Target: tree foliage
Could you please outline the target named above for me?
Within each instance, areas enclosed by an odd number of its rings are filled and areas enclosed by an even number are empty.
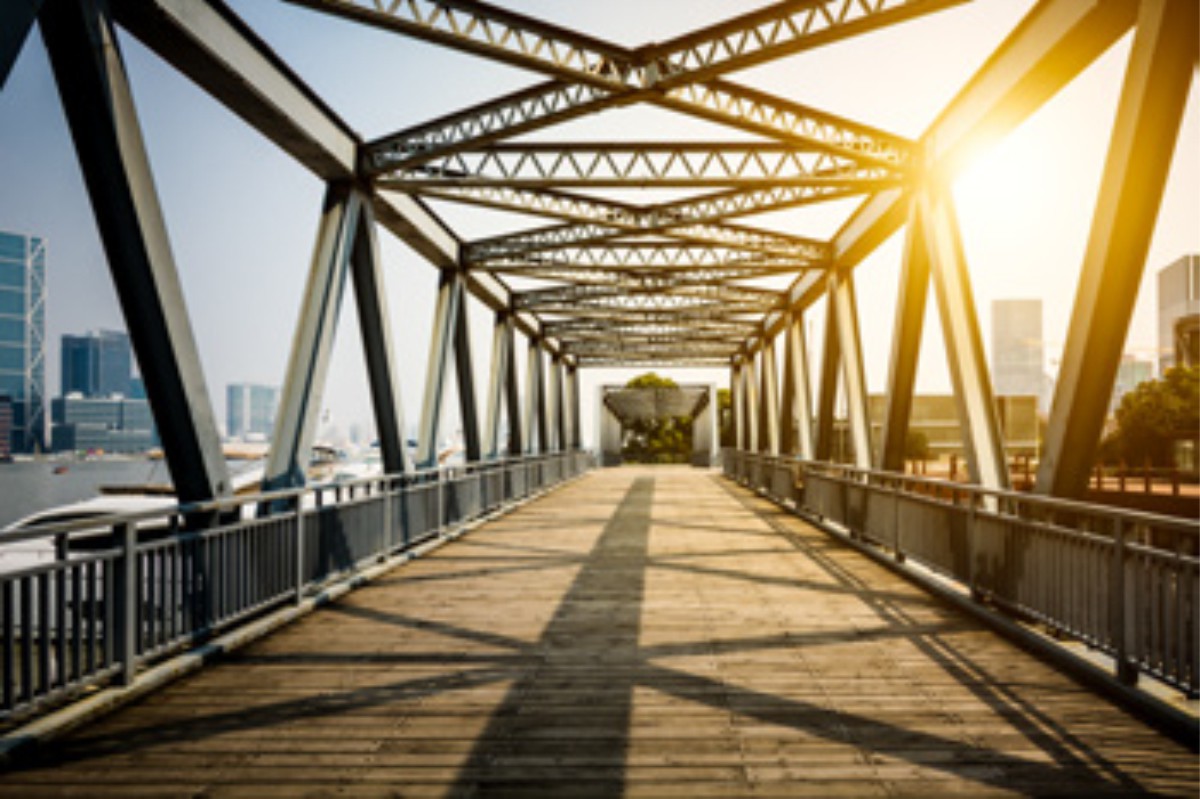
[[[622,453],[623,459],[629,462],[652,463],[685,463],[690,460],[692,441],[692,418],[688,416],[677,416],[634,421],[625,428],[626,436]],[[657,389],[678,389],[678,385],[671,379],[649,372],[634,378],[626,383],[626,388]]]
[[[1118,460],[1131,465],[1140,465],[1147,462],[1155,466],[1172,467],[1174,443],[1181,438],[1195,437],[1200,430],[1200,367],[1176,367],[1168,370],[1161,379],[1145,381],[1123,397],[1116,411],[1116,429],[1102,447],[1102,456],[1111,461]]]

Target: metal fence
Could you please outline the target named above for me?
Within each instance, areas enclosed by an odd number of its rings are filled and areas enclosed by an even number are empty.
[[[1075,639],[1112,657],[1118,677],[1130,683],[1141,673],[1151,675],[1195,698],[1200,688],[1197,658],[1200,616],[1200,524],[1194,521],[872,470],[727,450],[723,458],[725,475],[803,513],[838,523],[862,542],[889,550],[897,560],[912,560],[968,588],[972,595],[1021,619],[1045,625],[1056,635]]]
[[[5,535],[0,545],[46,550],[40,563],[0,574],[0,628],[2,632],[0,720],[19,718],[91,686],[131,681],[140,667],[237,625],[267,610],[302,598],[328,582],[586,471],[592,464],[588,453],[570,452],[329,484],[126,516],[61,523]]]

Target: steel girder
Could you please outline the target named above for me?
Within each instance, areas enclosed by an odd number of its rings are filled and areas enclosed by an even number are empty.
[[[784,2],[683,36],[669,42],[631,50],[483,3],[460,1],[450,3],[414,0],[388,4],[349,0],[291,0],[295,3],[549,75],[553,81],[379,140],[368,147],[368,171],[418,163],[432,155],[469,148],[610,107],[648,101],[759,132],[764,129],[790,143],[813,142],[871,162],[897,164],[906,158],[906,142],[898,137],[718,80],[720,75],[944,8],[961,0],[838,0],[834,2]]]
[[[780,448],[784,455],[798,455],[801,459],[810,460],[814,457],[813,426],[813,416],[808,353],[802,313],[792,313],[783,333],[785,340],[784,369],[781,405],[782,418]]]
[[[775,143],[725,142],[685,143],[641,142],[557,142],[547,143],[494,144],[483,149],[453,152],[410,169],[397,169],[376,177],[376,185],[404,190],[426,190],[440,187],[491,186],[531,189],[586,187],[591,188],[633,187],[642,188],[751,188],[767,186],[854,186],[861,183],[868,190],[893,176],[887,167],[866,165],[843,155],[817,150],[804,150]]]
[[[544,269],[562,268],[578,271],[648,269],[657,272],[698,269],[746,269],[758,274],[760,269],[763,273],[792,272],[800,266],[824,267],[829,261],[829,249],[827,243],[810,240],[803,258],[792,258],[716,245],[692,245],[675,242],[616,242],[598,246],[564,247],[544,252],[519,256],[510,254],[472,262],[493,272],[519,274]],[[804,242],[794,241],[794,246],[801,246]]]
[[[356,248],[363,205],[363,197],[346,184],[332,184],[327,187],[320,225],[293,339],[273,435],[262,482],[266,490],[304,486],[338,320],[349,262]]]
[[[40,10],[43,0],[11,0],[0,7],[0,89],[4,86],[10,71],[20,53]]]
[[[143,141],[119,43],[106,4],[77,0],[51,0],[42,7],[39,21],[119,301],[145,385],[177,495],[182,502],[206,501],[232,492],[231,485],[183,293]]]
[[[1084,492],[1100,438],[1159,207],[1197,59],[1198,5],[1192,0],[1146,0],[1142,4],[1084,260],[1050,418],[1046,446],[1037,477],[1037,492],[1075,498]]]

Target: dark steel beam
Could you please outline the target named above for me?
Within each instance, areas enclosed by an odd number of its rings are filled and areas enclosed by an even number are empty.
[[[1037,492],[1062,497],[1077,497],[1083,493],[1095,458],[1127,332],[1197,60],[1198,5],[1192,0],[1144,0],[1141,6],[1073,310],[1037,481]]]
[[[445,270],[440,274],[427,366],[421,421],[418,436],[416,463],[418,469],[432,468],[438,465],[437,437],[439,433],[446,375],[457,331],[456,319],[460,311],[462,295],[460,274],[452,270]]]
[[[141,133],[122,55],[106,3],[101,0],[49,0],[41,9],[39,21],[119,301],[145,385],[177,497],[182,502],[198,502],[229,494],[232,490],[200,360]]]
[[[364,200],[361,204],[360,217],[351,255],[350,264],[373,408],[384,474],[411,472],[413,466],[405,444],[405,427],[398,376],[392,344],[391,321],[386,298],[385,284],[375,231],[375,219],[370,203]]]
[[[930,278],[928,252],[923,230],[924,224],[919,217],[917,204],[912,202],[897,295],[897,303],[893,326],[885,416],[883,420],[880,447],[880,468],[887,471],[904,472],[907,441]]]
[[[15,63],[31,30],[44,0],[7,0],[0,8],[0,90],[4,86],[12,67]]]
[[[813,417],[809,362],[803,315],[794,311],[782,333],[786,337],[781,410],[782,414],[781,451],[783,455],[797,455],[804,460],[812,460],[814,452],[813,431]]]

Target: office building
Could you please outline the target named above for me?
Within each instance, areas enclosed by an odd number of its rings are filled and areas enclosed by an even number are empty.
[[[0,231],[0,393],[10,397],[12,414],[9,444],[13,453],[29,453],[45,449],[45,244],[42,239]]]
[[[1181,257],[1158,272],[1158,320],[1159,374],[1176,365],[1200,365],[1200,255],[1190,254]]]
[[[236,383],[227,385],[227,438],[245,440],[257,437],[270,438],[274,424],[279,402],[279,388],[258,384]]]
[[[143,453],[157,445],[157,439],[148,403],[144,400],[124,398],[118,395],[103,398],[82,396],[78,393],[52,399],[51,403],[52,433],[52,448],[56,451],[89,451],[111,453]]]
[[[992,359],[993,389],[996,396],[1042,396],[1044,387],[1044,350],[1042,328],[1042,301],[1038,299],[995,300],[992,305]]]
[[[99,331],[80,336],[64,335],[61,341],[61,392],[62,396],[77,393],[85,397],[131,396],[132,367],[133,361],[130,341],[127,333],[115,331]]]
[[[0,462],[10,461],[12,456],[11,447],[11,436],[13,417],[13,405],[11,397],[7,395],[0,395]]]
[[[1140,383],[1154,379],[1154,362],[1141,360],[1130,354],[1124,354],[1119,365],[1114,387],[1110,411],[1115,412],[1124,396],[1135,389]]]

